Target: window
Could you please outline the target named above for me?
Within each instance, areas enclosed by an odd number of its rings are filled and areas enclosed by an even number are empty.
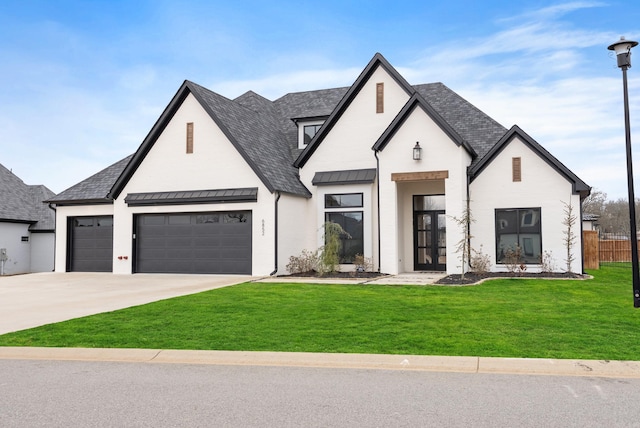
[[[189,154],[193,153],[194,145],[194,138],[193,134],[194,124],[190,122],[186,124],[186,153]]]
[[[325,221],[339,224],[343,228],[346,233],[341,239],[340,264],[352,264],[357,254],[364,255],[363,228],[363,211],[359,210],[353,210],[352,208],[363,208],[363,193],[352,193],[348,194],[325,194]]]
[[[384,111],[384,83],[377,83],[376,86],[376,113],[383,113]]]
[[[542,250],[541,241],[541,208],[526,208],[524,209],[506,209],[496,210],[496,243],[497,254],[496,258],[498,263],[506,263],[511,261],[513,256],[517,258],[513,261],[517,261],[518,251],[520,261],[526,264],[536,264],[540,263]]]
[[[322,125],[307,125],[303,127],[304,137],[304,143],[305,145],[309,144],[312,139],[316,134]]]
[[[363,205],[363,197],[362,193],[358,193],[354,194],[325,194],[325,208],[334,208],[341,207],[345,208],[362,207]]]

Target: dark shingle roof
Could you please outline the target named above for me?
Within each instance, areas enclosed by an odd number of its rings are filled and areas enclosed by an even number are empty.
[[[202,102],[214,120],[236,147],[270,191],[278,191],[303,196],[311,196],[307,188],[299,181],[297,169],[292,164],[290,151],[286,143],[286,139],[280,127],[280,121],[274,110],[265,108],[258,112],[239,103],[235,102],[192,82],[188,82],[189,87],[194,95]],[[253,103],[254,109],[257,104]]]
[[[66,202],[85,203],[109,203],[111,200],[106,197],[108,193],[133,156],[134,155],[130,155],[77,184],[50,198],[49,202],[63,204]]]
[[[312,142],[302,154],[297,148],[298,131],[295,122],[302,119],[325,118],[329,117],[328,122],[337,120],[350,101],[359,88],[377,66],[383,66],[413,98],[417,92],[424,101],[423,108],[430,106],[439,118],[441,126],[455,136],[456,141],[476,155],[472,165],[479,163],[508,130],[440,82],[410,86],[380,54],[377,54],[352,86],[286,94],[273,102],[251,91],[231,100],[192,82],[185,82],[133,157],[126,158],[56,196],[54,201],[75,203],[105,201],[118,196],[146,154],[187,95],[192,93],[271,192],[277,191],[309,197],[309,190],[299,181],[297,166],[302,166],[304,162],[313,152]],[[329,126],[316,134],[321,136],[330,130]]]
[[[488,152],[502,137],[508,130],[442,83],[415,85],[415,89],[439,114],[475,151],[478,155],[474,163],[483,158]]]
[[[32,223],[29,230],[53,230],[55,222],[55,213],[44,201],[53,196],[54,192],[42,185],[27,185],[7,168],[0,164],[0,220],[3,220]]]

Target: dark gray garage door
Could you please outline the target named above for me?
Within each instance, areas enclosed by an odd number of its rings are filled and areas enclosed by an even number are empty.
[[[73,272],[111,272],[113,264],[113,216],[93,216],[91,217],[74,217],[69,219],[68,227],[69,237],[69,252],[68,257],[67,270]]]
[[[212,274],[251,274],[252,263],[251,252],[252,248],[251,211],[236,211],[234,212],[188,213],[168,214],[151,214],[137,215],[135,222],[135,272],[144,273],[189,273]]]

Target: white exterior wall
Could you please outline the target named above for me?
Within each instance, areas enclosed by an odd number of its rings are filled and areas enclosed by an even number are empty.
[[[114,214],[113,205],[109,204],[103,204],[99,205],[73,206],[58,206],[56,210],[56,227],[55,254],[54,258],[55,262],[54,272],[66,272],[66,268],[68,247],[68,233],[67,229],[69,217],[88,216],[110,216]],[[114,216],[114,230],[116,220]],[[115,260],[114,265],[115,268]]]
[[[23,223],[0,222],[0,248],[6,249],[7,255],[7,259],[4,263],[3,271],[0,272],[6,275],[21,274],[30,272],[31,258],[30,245],[31,237],[30,239],[29,224]],[[29,242],[24,242],[21,240],[23,236],[29,237]]]
[[[286,268],[290,256],[300,256],[303,250],[315,251],[317,248],[315,228],[316,220],[316,211],[315,206],[310,199],[283,194],[279,202],[278,209],[278,270],[277,274],[281,275],[290,273]]]
[[[580,196],[572,193],[572,184],[522,142],[516,138],[504,148],[470,185],[471,214],[475,221],[471,224],[472,248],[479,251],[481,245],[484,253],[489,255],[493,271],[503,271],[507,268],[502,264],[496,265],[495,209],[512,208],[541,208],[542,252],[550,251],[557,271],[566,271],[566,247],[563,243],[563,232],[567,229],[562,223],[565,217],[563,202],[572,204],[576,218],[575,231],[576,241],[573,247],[574,260],[571,271],[582,272],[580,216]],[[512,182],[512,157],[521,157],[522,182]],[[538,265],[527,265],[527,271],[536,272],[540,270]]]
[[[31,263],[30,272],[49,272],[54,270],[54,258],[55,236],[54,232],[39,232],[30,234],[31,254]]]
[[[382,251],[381,272],[396,274],[402,272],[413,271],[413,210],[412,195],[419,194],[442,193],[442,181],[423,181],[412,183],[391,181],[391,173],[448,170],[448,178],[444,180],[444,193],[446,197],[447,233],[447,273],[454,273],[458,270],[456,256],[454,252],[456,243],[461,239],[462,232],[449,216],[461,217],[466,199],[466,167],[471,163],[471,157],[464,148],[456,145],[426,113],[417,108],[398,131],[379,155],[380,161],[381,222],[381,243]],[[422,160],[416,162],[412,157],[412,150],[417,140],[422,148]]]
[[[189,94],[114,203],[114,273],[128,274],[132,272],[132,247],[133,215],[144,213],[227,211],[252,210],[252,275],[268,275],[274,269],[274,198],[240,154],[193,96]],[[127,193],[134,193],[241,188],[258,187],[258,203],[233,203],[128,207],[124,201]],[[192,154],[186,154],[186,125],[189,121],[194,123],[194,149]],[[129,256],[125,259],[119,260],[117,256]]]

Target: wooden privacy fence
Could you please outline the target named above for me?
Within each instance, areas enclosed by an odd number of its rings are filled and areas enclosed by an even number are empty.
[[[591,258],[593,253],[597,254],[600,262],[631,262],[631,241],[625,237],[615,237],[612,239],[599,239],[596,231],[583,231],[584,245],[585,267],[587,264],[587,257]],[[640,246],[640,241],[635,244]]]
[[[583,231],[584,269],[599,269],[599,263],[601,260],[601,250],[599,238],[597,231]]]

